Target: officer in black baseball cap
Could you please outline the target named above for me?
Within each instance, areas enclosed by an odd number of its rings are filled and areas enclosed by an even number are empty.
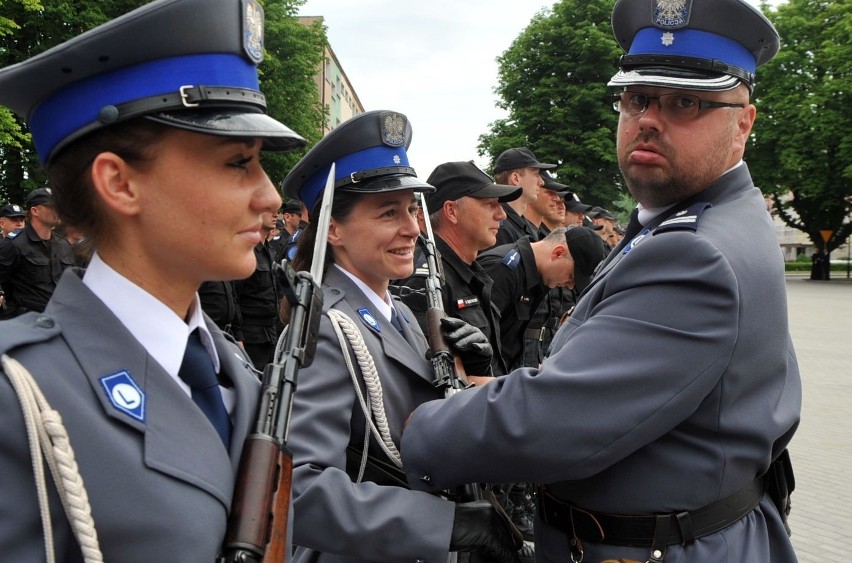
[[[302,202],[298,200],[294,199],[290,199],[286,202],[285,202],[280,211],[285,214],[288,213],[292,213],[299,214],[301,211]]]
[[[32,191],[27,195],[26,202],[27,209],[40,205],[53,205],[53,196],[51,188],[38,188]]]
[[[435,187],[435,191],[427,195],[427,204],[430,212],[434,212],[441,208],[444,202],[457,200],[466,196],[478,198],[496,198],[501,203],[512,201],[520,197],[522,191],[521,187],[496,184],[490,176],[483,171],[472,161],[446,162],[435,168],[426,182]]]
[[[536,168],[546,170],[556,168],[557,164],[547,164],[539,162],[534,155],[528,148],[522,147],[518,148],[512,148],[505,151],[499,155],[495,161],[494,169],[494,173],[497,174],[504,171],[527,168]]]
[[[541,169],[540,174],[543,181],[543,187],[555,193],[564,198],[570,192],[570,188],[566,185],[556,181],[556,179],[547,170]]]
[[[22,218],[26,217],[26,211],[20,205],[8,203],[0,207],[0,217],[13,218]]]

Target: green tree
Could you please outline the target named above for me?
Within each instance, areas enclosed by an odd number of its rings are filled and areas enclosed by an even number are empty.
[[[558,163],[558,180],[572,187],[585,202],[607,207],[620,197],[622,179],[618,169],[615,147],[617,116],[609,104],[606,83],[615,74],[621,50],[613,38],[610,23],[612,0],[560,0],[550,9],[539,12],[505,52],[499,57],[498,106],[508,111],[508,117],[490,124],[490,131],[479,138],[478,153],[493,159],[506,148],[528,146],[541,161]]]
[[[852,232],[850,213],[852,209],[852,111],[849,98],[852,88],[852,3],[848,0],[790,0],[773,11],[764,10],[779,32],[782,42],[781,50],[771,62],[758,70],[755,98],[758,114],[746,157],[757,185],[773,197],[777,212],[787,225],[805,232],[817,248],[830,251],[841,245]],[[834,233],[826,246],[819,230],[830,230]]]
[[[4,12],[0,30],[0,67],[4,67],[36,55],[91,28],[144,4],[145,0],[16,0],[3,6]],[[5,108],[0,108],[0,199],[22,203],[28,192],[47,183],[46,175],[41,167],[26,124]]]
[[[323,62],[327,37],[321,22],[316,22],[310,27],[299,24],[296,15],[298,9],[306,0],[265,0],[264,5],[266,21],[265,38],[266,56],[259,67],[262,89],[266,97],[268,113],[308,140],[308,148],[322,138],[322,127],[326,117],[326,109],[323,105],[314,78]],[[278,185],[307,149],[294,153],[264,153],[261,161],[274,183]]]

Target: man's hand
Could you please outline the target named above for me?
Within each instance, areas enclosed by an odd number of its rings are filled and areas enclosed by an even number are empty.
[[[520,546],[511,531],[511,524],[500,514],[492,503],[486,500],[481,500],[456,504],[455,517],[450,544],[450,551],[469,552],[479,552],[489,563],[520,563],[517,552]]]
[[[490,376],[493,351],[489,341],[481,330],[460,319],[452,317],[442,317],[441,322],[441,328],[448,345],[458,354],[464,366],[466,372],[470,374]]]

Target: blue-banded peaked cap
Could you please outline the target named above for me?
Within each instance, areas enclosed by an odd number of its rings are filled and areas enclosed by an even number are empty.
[[[282,190],[286,197],[299,199],[304,202],[308,210],[313,213],[325,187],[331,164],[335,162],[335,191],[357,193],[375,193],[408,189],[427,192],[434,191],[434,187],[419,180],[409,163],[406,149],[411,145],[412,129],[406,116],[398,111],[378,110],[363,113],[351,118],[338,126],[322,139],[300,160],[283,181]]]
[[[263,58],[263,10],[256,0],[156,0],[29,59],[0,70],[0,101],[27,121],[42,163],[46,163],[68,143],[94,130],[140,116],[178,128],[208,134],[264,139],[264,148],[271,150],[293,150],[305,145],[305,139],[266,114],[265,98],[259,89],[257,65]]]
[[[756,8],[744,0],[617,0],[612,13],[612,25],[616,40],[627,53],[620,59],[620,70],[607,85],[619,87],[634,85],[643,85],[696,90],[719,91],[732,89],[742,82],[752,90],[754,86],[756,68],[772,59],[780,48],[780,38],[772,23]]]

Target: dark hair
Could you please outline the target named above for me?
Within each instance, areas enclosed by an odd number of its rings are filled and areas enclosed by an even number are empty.
[[[297,271],[305,271],[310,270],[312,263],[315,243],[317,236],[319,208],[321,204],[321,197],[317,202],[315,207],[310,214],[311,221],[299,237],[297,251],[291,263],[292,267]],[[338,221],[345,221],[351,214],[356,204],[361,198],[361,194],[355,194],[351,192],[336,191],[333,197],[331,217]],[[290,309],[290,303],[284,298],[280,304],[279,313],[280,319],[285,325],[289,323]],[[333,248],[329,245],[327,248],[323,270],[326,274],[334,261]]]
[[[175,129],[141,118],[137,118],[126,122],[103,128],[82,137],[61,150],[46,166],[52,189],[55,206],[62,221],[78,230],[95,246],[103,237],[107,228],[106,217],[91,180],[91,165],[99,153],[113,152],[135,168],[143,169],[153,160],[156,146],[164,136]]]

